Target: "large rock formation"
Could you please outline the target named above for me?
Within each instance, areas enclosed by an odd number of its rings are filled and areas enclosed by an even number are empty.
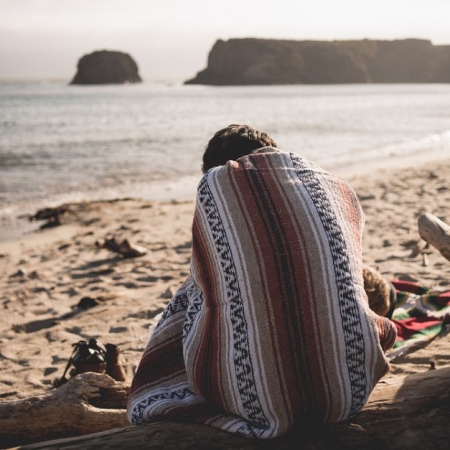
[[[138,73],[138,67],[136,63],[129,54],[117,51],[113,51],[101,50],[85,55],[78,61],[77,72],[70,84],[119,84],[140,82],[142,81]]]
[[[249,38],[247,39],[231,39],[227,41],[218,40],[210,51],[207,68],[197,74],[195,78],[188,80],[185,84],[236,85],[305,84],[361,83],[450,83],[450,46],[435,46],[428,40],[411,39],[388,41],[363,40],[359,41],[300,41],[272,40]]]

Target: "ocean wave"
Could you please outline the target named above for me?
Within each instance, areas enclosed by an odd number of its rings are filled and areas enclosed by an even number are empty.
[[[330,170],[355,164],[394,158],[411,158],[420,154],[448,152],[450,139],[449,122],[450,86],[309,86],[212,88],[180,87],[176,89],[144,85],[136,89],[93,87],[86,89],[73,89],[69,86],[46,84],[14,85],[14,92],[0,83],[0,95],[5,99],[0,108],[0,207],[22,202],[52,202],[57,199],[117,195],[129,191],[157,197],[176,191],[163,188],[191,176],[199,178],[203,149],[215,131],[231,123],[247,123],[269,133],[283,150],[296,152]]]
[[[399,142],[362,149],[356,149],[340,156],[336,156],[333,166],[340,168],[357,164],[369,163],[372,161],[378,161],[383,158],[386,162],[390,158],[403,158],[408,157],[413,164],[413,158],[423,155],[427,155],[431,157],[450,156],[450,129],[441,133],[435,133],[422,138],[411,139]]]

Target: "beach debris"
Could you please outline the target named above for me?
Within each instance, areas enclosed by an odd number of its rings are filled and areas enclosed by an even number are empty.
[[[450,260],[450,225],[444,222],[434,215],[429,213],[427,213],[420,216],[418,220],[418,224],[419,234],[422,239],[437,249],[445,259]]]
[[[16,272],[11,275],[11,277],[16,277],[21,279],[22,282],[25,277],[26,277],[30,279],[39,279],[40,277],[39,273],[35,270],[29,273],[26,269],[22,268],[19,268]]]
[[[119,359],[120,349],[115,345],[109,343],[105,345],[95,339],[92,338],[87,341],[82,340],[72,345],[74,348],[71,356],[68,361],[62,377],[56,382],[56,386],[60,386],[68,381],[66,375],[72,366],[74,366],[69,375],[73,376],[88,372],[101,373],[105,373],[117,381],[126,381],[126,373]]]
[[[107,364],[106,373],[108,375],[117,381],[126,381],[127,378],[125,370],[120,360],[120,355],[121,351],[118,346],[110,343],[105,344],[106,350],[106,355],[105,359]]]
[[[99,240],[95,243],[98,248],[104,248],[109,250],[121,254],[125,258],[130,258],[142,256],[147,253],[147,249],[141,246],[134,245],[129,242],[128,239],[123,239],[121,242],[114,237],[110,238],[107,238],[103,240]]]
[[[27,275],[27,271],[25,269],[19,268],[15,273],[10,276],[15,277],[23,277]]]
[[[29,222],[34,222],[44,220],[48,221],[39,227],[41,229],[50,228],[58,226],[64,223],[69,212],[68,208],[64,206],[60,206],[52,208],[44,208],[37,211],[34,215],[29,217]]]
[[[88,297],[83,297],[78,303],[76,306],[76,308],[82,309],[86,310],[91,308],[100,304],[100,303],[96,298]]]
[[[126,405],[129,388],[126,382],[115,380],[106,374],[86,372],[69,379],[66,383],[39,396],[35,396],[14,401],[6,401],[0,402],[0,441],[3,448],[51,439],[88,434],[123,427],[129,425],[126,414]]]
[[[109,300],[116,298],[116,294],[111,293],[113,294],[108,294],[100,295],[95,297],[87,296],[82,297],[78,303],[73,309],[77,309],[86,310],[104,303]]]

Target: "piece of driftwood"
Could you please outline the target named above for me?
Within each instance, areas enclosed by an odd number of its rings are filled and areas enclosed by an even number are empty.
[[[443,257],[450,261],[450,226],[432,214],[426,213],[428,214],[421,215],[418,220],[418,228],[420,237],[439,251]]]
[[[141,246],[133,245],[126,239],[119,241],[114,237],[110,238],[107,238],[103,240],[96,241],[96,246],[100,248],[104,248],[109,250],[121,254],[125,258],[132,258],[142,256],[147,253],[147,249]]]
[[[309,424],[299,427],[290,434],[271,440],[259,440],[244,438],[203,425],[160,421],[144,426],[120,428],[90,435],[23,446],[21,450],[64,449],[78,449],[95,448],[96,450],[117,449],[135,450],[140,449],[271,449],[393,449],[398,450],[450,448],[450,429],[448,422],[450,411],[450,367],[402,377],[393,377],[380,382],[373,392],[366,407],[352,420],[339,424],[316,426]]]
[[[20,444],[83,434],[87,434],[129,425],[126,415],[126,404],[129,386],[122,382],[117,382],[107,375],[89,372],[73,377],[65,384],[47,394],[4,403],[0,403],[0,449]]]

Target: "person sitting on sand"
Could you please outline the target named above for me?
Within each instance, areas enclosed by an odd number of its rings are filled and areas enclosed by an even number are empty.
[[[232,125],[216,133],[207,145],[203,158],[203,177],[198,186],[192,233],[192,254],[190,274],[167,307],[153,333],[132,382],[127,415],[132,424],[144,424],[162,416],[198,422],[249,437],[271,438],[284,434],[304,421],[337,422],[351,417],[362,409],[377,382],[390,368],[384,353],[395,343],[396,328],[389,320],[374,313],[369,307],[363,280],[362,243],[363,213],[355,193],[344,180],[329,173],[298,155],[281,150],[268,135],[245,125]]]

